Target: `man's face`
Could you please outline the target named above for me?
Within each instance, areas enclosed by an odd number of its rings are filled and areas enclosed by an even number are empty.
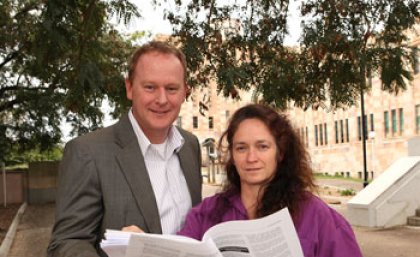
[[[184,70],[180,61],[176,56],[169,54],[164,54],[157,52],[150,52],[141,56],[138,61],[135,70],[132,83],[126,79],[126,90],[127,98],[132,101],[132,106],[133,114],[143,131],[152,143],[161,143],[166,138],[169,128],[178,116],[181,106],[185,99],[187,90],[184,80]]]

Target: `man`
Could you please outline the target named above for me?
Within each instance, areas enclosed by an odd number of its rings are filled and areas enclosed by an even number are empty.
[[[126,81],[126,90],[127,98],[132,101],[132,109],[114,125],[72,140],[66,146],[60,168],[56,213],[56,221],[53,229],[51,242],[48,248],[48,256],[107,256],[98,246],[105,229],[117,229],[134,224],[151,233],[174,233],[181,228],[187,212],[191,207],[201,201],[201,175],[200,171],[201,159],[200,147],[197,138],[190,133],[171,125],[178,115],[187,93],[185,56],[178,50],[163,42],[152,42],[138,49],[133,55]]]

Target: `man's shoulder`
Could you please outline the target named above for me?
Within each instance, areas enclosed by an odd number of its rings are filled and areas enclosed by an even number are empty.
[[[69,141],[68,144],[72,144],[93,145],[91,144],[97,145],[101,145],[115,142],[116,136],[116,130],[119,125],[120,127],[120,122],[116,122],[115,124],[102,128],[98,129],[77,137]]]
[[[192,133],[177,126],[176,127],[176,128],[184,138],[187,142],[187,140],[192,141],[198,141],[198,138]]]

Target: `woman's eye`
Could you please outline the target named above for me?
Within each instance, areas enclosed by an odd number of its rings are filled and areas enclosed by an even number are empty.
[[[269,149],[269,145],[264,144],[260,144],[262,145],[259,145],[259,149],[264,150]]]
[[[246,148],[243,146],[238,146],[234,149],[238,152],[243,152]]]

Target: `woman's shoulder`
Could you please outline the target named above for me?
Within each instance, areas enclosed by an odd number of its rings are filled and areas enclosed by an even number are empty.
[[[316,217],[321,220],[325,219],[336,224],[336,226],[340,226],[346,224],[347,226],[347,222],[345,219],[338,211],[331,207],[320,198],[317,196],[312,194],[308,194],[304,203],[302,209],[303,216],[315,218]]]
[[[230,195],[225,192],[220,192],[211,196],[204,198],[200,203],[193,207],[196,211],[210,211],[217,207],[221,201],[229,201],[230,199]]]
[[[222,193],[216,193],[216,194],[204,198],[201,203],[198,204],[197,207],[202,207],[200,208],[214,206],[219,200],[221,197]]]

